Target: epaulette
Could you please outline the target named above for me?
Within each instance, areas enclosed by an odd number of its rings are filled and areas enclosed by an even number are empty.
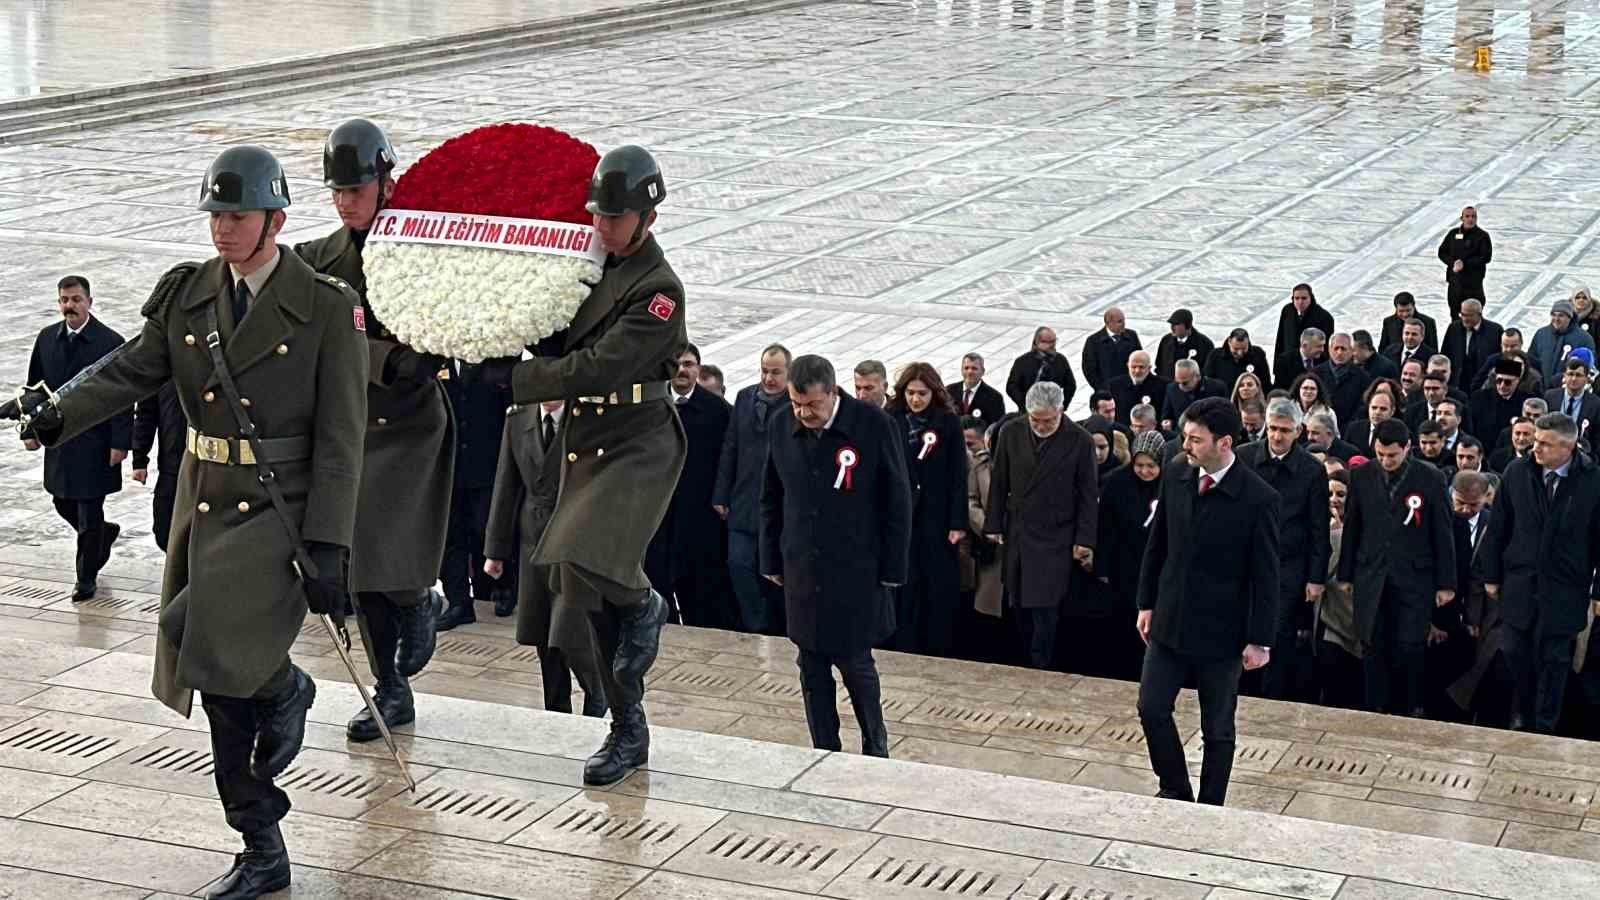
[[[190,262],[183,262],[168,270],[160,279],[146,302],[141,309],[141,315],[147,318],[153,318],[161,314],[170,301],[180,293],[190,278],[200,267],[200,263]]]
[[[355,294],[354,288],[347,282],[336,276],[325,274],[319,272],[314,275],[319,281],[329,285],[342,292],[348,291],[352,294]]]

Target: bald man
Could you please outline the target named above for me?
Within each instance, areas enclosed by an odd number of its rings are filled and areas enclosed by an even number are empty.
[[[1113,307],[1106,310],[1103,316],[1104,328],[1087,338],[1083,346],[1081,366],[1085,377],[1095,391],[1107,390],[1111,381],[1125,371],[1129,355],[1143,348],[1140,339],[1135,331],[1126,327],[1125,315],[1121,309]]]

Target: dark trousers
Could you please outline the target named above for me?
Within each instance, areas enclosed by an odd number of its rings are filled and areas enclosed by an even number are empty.
[[[295,688],[289,661],[286,657],[278,672],[251,698],[239,698],[203,693],[200,700],[209,720],[215,781],[228,825],[244,835],[271,827],[286,815],[291,805],[288,795],[269,780],[258,779],[250,771],[250,760],[256,736],[258,710],[263,702]]]
[[[1315,644],[1316,664],[1320,703],[1327,706],[1350,709],[1362,709],[1365,701],[1363,661],[1332,641],[1320,640]],[[1272,654],[1276,657],[1276,647]]]
[[[1173,718],[1175,701],[1186,680],[1193,677],[1198,691],[1202,717],[1203,756],[1200,783],[1199,802],[1219,806],[1225,802],[1235,751],[1235,714],[1242,663],[1240,656],[1211,659],[1193,658],[1153,640],[1146,648],[1138,701],[1138,710],[1152,767],[1160,782],[1160,796],[1187,801],[1194,801],[1183,744]]]
[[[544,707],[546,711],[572,713],[571,692],[574,675],[585,694],[582,714],[593,717],[603,717],[606,707],[604,686],[592,653],[580,653],[547,646],[538,646],[538,653],[543,689]]]
[[[912,575],[908,583],[896,589],[896,628],[891,645],[893,650],[944,657],[952,656],[955,648],[955,634],[960,602],[960,577],[956,551],[942,533],[932,538],[915,538],[925,545],[913,548]]]
[[[1482,278],[1472,278],[1464,272],[1450,278],[1447,288],[1447,301],[1450,311],[1452,320],[1459,318],[1461,304],[1467,299],[1477,299],[1483,301],[1484,306],[1487,311],[1487,299],[1484,293],[1484,284]]]
[[[728,533],[728,571],[738,608],[741,631],[765,634],[783,633],[786,627],[781,591],[760,575],[758,557],[758,538],[756,534],[730,529]]]
[[[1370,643],[1364,646],[1364,663],[1366,706],[1369,711],[1410,716],[1422,707],[1426,644],[1432,601],[1430,597],[1412,597],[1386,586],[1381,597]]]
[[[1553,734],[1560,717],[1566,683],[1571,669],[1575,648],[1575,635],[1541,635],[1537,622],[1531,629],[1516,628],[1508,622],[1503,625],[1503,651],[1511,673],[1519,712],[1526,728],[1540,733]]]
[[[802,649],[797,654],[808,727],[815,749],[841,751],[840,724],[836,704],[836,688],[832,673],[833,668],[838,668],[851,701],[862,736],[862,754],[888,758],[888,738],[882,712],[879,679],[871,649],[867,649],[851,655],[835,656]]]
[[[358,622],[371,672],[380,684],[400,679],[397,669],[397,657],[400,628],[398,609],[415,607],[424,595],[416,591],[396,591],[392,592],[361,592],[356,595]]]
[[[170,532],[177,491],[176,473],[160,472],[153,492],[152,511],[152,533],[158,547],[165,553],[167,547],[167,540]]]
[[[1268,698],[1278,700],[1311,701],[1315,693],[1315,662],[1311,647],[1311,631],[1315,606],[1305,602],[1304,585],[1298,585],[1299,589],[1285,592],[1279,603],[1277,626],[1269,664],[1260,670],[1262,695]]]
[[[104,561],[106,549],[104,545],[105,522],[104,515],[104,497],[89,499],[75,499],[53,498],[53,505],[59,516],[73,528],[77,535],[75,566],[77,581],[81,584],[93,584]]]
[[[1005,611],[1006,616],[1012,620],[1020,648],[1020,658],[1026,666],[1037,669],[1048,669],[1052,666],[1060,618],[1060,607],[1040,607],[1034,608],[1012,607]]]
[[[453,490],[443,559],[440,576],[446,596],[453,606],[465,603],[470,594],[479,600],[488,600],[496,582],[482,572],[484,541],[493,489],[489,487],[464,487],[458,483]]]

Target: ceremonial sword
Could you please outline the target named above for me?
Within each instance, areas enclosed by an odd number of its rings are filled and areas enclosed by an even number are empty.
[[[133,341],[127,341],[110,351],[75,375],[57,389],[53,390],[42,380],[32,385],[25,385],[18,388],[15,400],[18,412],[19,430],[26,432],[31,424],[32,419],[43,409],[44,403],[31,409],[23,409],[22,402],[26,393],[30,391],[36,391],[45,394],[45,403],[59,405],[60,399],[70,394],[84,382],[105,368],[112,362],[127,352],[140,339],[136,337]]]
[[[318,615],[331,640],[338,655],[343,662],[363,700],[369,713],[377,723],[383,739],[411,792],[415,793],[417,784],[410,772],[382,715],[377,708],[374,700],[357,670],[349,653],[350,640],[347,629],[342,625],[336,625],[330,615],[324,613]]]

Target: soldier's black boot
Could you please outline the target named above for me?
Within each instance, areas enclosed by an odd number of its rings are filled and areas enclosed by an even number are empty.
[[[516,610],[518,599],[516,591],[509,587],[496,587],[492,592],[495,616],[504,618],[511,616]]]
[[[422,671],[432,657],[436,646],[437,626],[445,605],[443,596],[431,588],[422,592],[421,600],[410,607],[394,607],[399,634],[397,658],[397,668],[401,676],[410,677]]]
[[[233,867],[207,896],[211,900],[252,900],[266,894],[288,888],[291,880],[290,860],[278,825],[274,824],[268,828],[244,835],[245,851],[236,855]]]
[[[437,631],[448,631],[460,625],[475,623],[477,620],[470,595],[457,599],[451,599],[448,609],[438,618]]]
[[[413,722],[415,718],[413,693],[406,679],[396,676],[391,679],[382,681],[376,686],[374,701],[387,726],[391,728]],[[364,705],[347,725],[347,738],[356,742],[369,742],[382,737],[378,724]]]
[[[611,658],[611,679],[606,688],[607,700],[612,712],[611,732],[599,751],[585,763],[584,782],[592,786],[608,785],[622,779],[629,769],[647,765],[650,739],[642,702],[645,690],[645,677],[659,650],[659,636],[668,612],[668,606],[662,597],[652,590],[647,601],[635,607],[610,609],[608,613],[616,619],[617,642]]]
[[[285,686],[275,694],[258,702],[256,739],[250,765],[252,776],[269,782],[287,768],[301,749],[303,743],[307,713],[314,701],[316,692],[313,680],[303,671],[291,664]]]

